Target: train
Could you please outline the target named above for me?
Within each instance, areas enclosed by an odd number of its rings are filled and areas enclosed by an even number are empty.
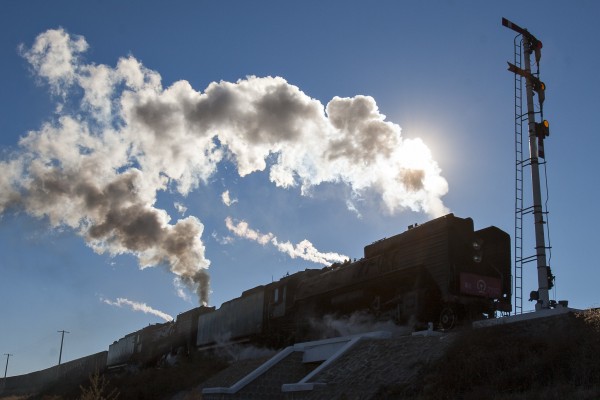
[[[298,341],[316,339],[312,321],[329,316],[344,317],[358,312],[366,313],[378,321],[391,321],[400,325],[408,324],[416,329],[433,323],[437,329],[450,330],[460,322],[496,317],[498,313],[512,312],[511,293],[511,253],[510,236],[499,228],[492,226],[475,231],[472,218],[462,218],[449,214],[419,225],[412,225],[403,233],[377,241],[364,247],[364,257],[359,260],[336,263],[321,269],[306,269],[284,277],[279,280],[244,291],[241,296],[223,303],[219,308],[202,306],[178,315],[175,321],[150,326],[126,336],[110,345],[107,358],[108,369],[133,363],[151,363],[166,355],[182,354],[233,342],[246,342],[278,348]]]

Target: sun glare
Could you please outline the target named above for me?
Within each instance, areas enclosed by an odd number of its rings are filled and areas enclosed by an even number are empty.
[[[402,148],[401,161],[403,166],[408,169],[426,169],[431,165],[432,159],[432,155],[430,150],[420,138],[416,138],[412,139],[405,139]]]

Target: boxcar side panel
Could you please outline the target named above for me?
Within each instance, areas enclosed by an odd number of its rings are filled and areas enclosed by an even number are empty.
[[[126,363],[134,353],[136,343],[138,335],[137,332],[124,337],[110,345],[109,348],[107,358],[107,365],[110,366]]]
[[[225,303],[218,309],[211,313],[200,315],[198,319],[198,328],[197,345],[202,346],[221,341],[233,340],[256,334],[262,333],[264,302],[264,290],[261,290],[235,299]]]

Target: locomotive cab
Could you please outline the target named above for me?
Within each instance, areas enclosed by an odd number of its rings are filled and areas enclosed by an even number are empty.
[[[498,228],[493,226],[473,232],[474,239],[471,245],[472,251],[472,263],[469,268],[461,272],[460,279],[460,290],[461,294],[487,298],[493,301],[493,311],[512,312],[511,297],[511,261],[510,236]]]
[[[475,231],[472,219],[455,217],[452,213],[422,224],[410,226],[406,232],[378,241],[365,247],[365,258],[372,260],[379,258],[379,273],[388,278],[379,291],[385,293],[387,285],[393,282],[400,288],[395,298],[388,300],[397,307],[400,320],[415,318],[422,323],[437,320],[443,329],[452,328],[460,318],[468,320],[495,317],[496,311],[511,311],[511,283],[510,236],[495,226]]]
[[[498,228],[493,226],[475,231],[471,219],[467,218],[456,224],[451,228],[450,241],[449,262],[450,270],[448,290],[443,299],[442,309],[440,313],[440,324],[442,328],[447,329],[452,328],[459,319],[472,320],[484,318],[494,318],[497,311],[504,312],[510,312],[512,308],[511,303],[511,281],[510,236]],[[469,221],[466,225],[463,221]]]

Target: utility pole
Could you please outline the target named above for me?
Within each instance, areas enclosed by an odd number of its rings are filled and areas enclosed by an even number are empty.
[[[530,160],[533,203],[532,212],[534,217],[535,237],[535,247],[537,264],[538,290],[531,292],[530,300],[536,300],[535,311],[550,308],[549,290],[553,285],[554,277],[547,263],[544,225],[545,225],[542,201],[539,165],[539,158],[545,158],[543,143],[544,138],[549,135],[549,125],[547,121],[543,120],[539,123],[535,122],[534,93],[537,95],[541,117],[543,118],[543,104],[545,97],[545,84],[539,80],[539,65],[541,57],[542,42],[526,30],[502,17],[502,25],[516,32],[522,36],[524,51],[524,70],[510,63],[508,70],[526,79],[526,94]],[[538,69],[538,74],[532,74],[530,56],[534,54]]]
[[[7,375],[7,371],[9,359],[13,354],[4,353],[7,357],[6,363],[5,370],[4,378],[6,379]]]
[[[60,349],[58,365],[62,364],[61,363],[62,353],[64,338],[64,334],[66,333],[70,333],[70,332],[63,330],[59,331],[58,332],[58,333],[62,333],[61,340],[61,345]]]

